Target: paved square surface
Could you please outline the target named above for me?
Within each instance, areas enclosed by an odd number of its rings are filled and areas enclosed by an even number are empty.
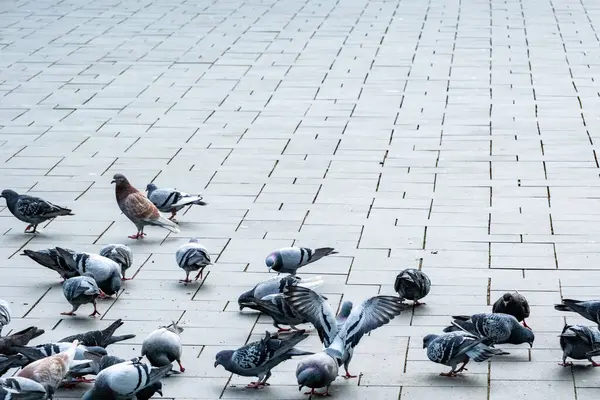
[[[357,302],[376,293],[393,294],[393,279],[400,269],[420,266],[434,281],[426,306],[400,316],[361,341],[350,369],[361,379],[335,381],[332,392],[336,398],[413,400],[433,398],[481,400],[524,398],[597,399],[600,373],[589,368],[562,369],[557,335],[565,322],[584,322],[580,317],[554,312],[552,305],[563,297],[600,298],[600,184],[596,142],[600,137],[600,5],[592,0],[465,1],[439,0],[366,1],[362,0],[128,0],[0,1],[0,186],[35,195],[73,209],[77,216],[58,219],[42,227],[41,236],[24,235],[24,227],[0,201],[0,297],[11,301],[15,318],[7,329],[16,330],[35,324],[49,331],[37,341],[46,342],[125,318],[124,333],[135,332],[138,338],[112,347],[114,355],[137,356],[144,336],[158,326],[176,319],[183,327],[185,374],[165,380],[164,395],[172,399],[300,399],[292,360],[275,368],[270,388],[258,391],[242,389],[249,380],[212,367],[217,350],[238,347],[271,329],[269,318],[238,312],[237,295],[268,276],[263,260],[272,249],[290,245],[335,247],[340,253],[301,270],[306,275],[323,275],[327,283],[320,289],[336,306],[342,298]],[[510,356],[472,366],[462,378],[446,379],[436,375],[448,368],[428,362],[422,346],[423,334],[439,332],[454,315],[486,311],[503,291],[516,289],[527,296],[533,308],[529,323],[537,334],[534,348],[512,347]],[[18,255],[22,250],[61,246],[91,252],[108,243],[128,243],[135,252],[134,280],[126,283],[117,300],[100,302],[101,319],[60,317],[68,308],[57,275]],[[180,215],[181,233],[176,236],[158,228],[147,228],[148,238],[138,242],[125,238],[136,229],[118,210],[110,181],[114,173],[123,173],[141,190],[150,182],[204,195],[210,206],[193,208]],[[194,236],[200,237],[216,262],[201,284],[179,285],[184,273],[175,265],[174,250]],[[60,391],[58,399],[80,398],[83,388]],[[300,347],[321,350],[314,334]]]

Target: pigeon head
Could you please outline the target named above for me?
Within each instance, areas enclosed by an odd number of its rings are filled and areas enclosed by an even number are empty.
[[[240,295],[238,299],[239,310],[242,311],[244,307],[249,307],[255,304],[253,293],[253,289]]]
[[[19,197],[18,193],[14,191],[9,189],[6,189],[1,192],[0,197],[6,199],[7,205],[11,205],[16,203]]]
[[[271,269],[278,272],[282,269],[283,265],[283,262],[281,254],[279,251],[271,253],[266,259],[265,262],[270,272]]]
[[[507,292],[503,296],[503,300],[504,306],[507,306],[508,304],[512,299],[512,294]]]
[[[115,183],[117,187],[120,186],[125,186],[129,185],[129,182],[125,176],[121,174],[115,174],[111,183]]]
[[[214,365],[215,368],[220,365],[224,367],[225,367],[230,364],[232,355],[233,355],[234,351],[230,350],[221,350],[223,351],[219,351],[216,355],[216,359]]]
[[[345,319],[349,316],[351,312],[353,307],[353,303],[349,301],[345,301],[342,305],[339,313],[339,317]]]
[[[423,339],[423,348],[427,348],[431,342],[437,338],[439,336],[434,334],[428,334],[430,335],[426,335]]]
[[[532,347],[535,337],[535,336],[532,330],[528,328],[526,328],[519,324],[517,329],[513,329],[513,330],[508,342],[512,344],[516,344],[527,343]]]
[[[149,194],[158,189],[156,185],[152,183],[151,183],[146,186],[146,190],[148,193]]]
[[[200,243],[200,238],[196,237],[192,238],[189,241],[189,243]]]
[[[185,330],[179,326],[175,321],[172,321],[172,322],[170,325],[162,327],[164,328],[179,335],[180,334]]]

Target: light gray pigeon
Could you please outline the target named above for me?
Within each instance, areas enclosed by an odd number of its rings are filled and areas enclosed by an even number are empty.
[[[102,330],[94,330],[66,337],[58,342],[71,342],[76,339],[84,346],[97,346],[103,348],[115,343],[135,338],[136,334],[128,334],[117,336],[114,335],[117,329],[121,327],[124,323],[121,318],[112,323],[106,328]]]
[[[394,285],[394,290],[398,293],[401,298],[413,301],[415,306],[421,305],[426,303],[420,303],[419,300],[425,297],[430,292],[431,282],[428,276],[418,269],[409,268],[402,271],[397,275]]]
[[[61,315],[65,315],[72,316],[76,315],[75,313],[81,305],[92,303],[94,307],[94,310],[90,317],[95,317],[95,315],[102,315],[97,311],[96,300],[100,295],[101,292],[93,277],[87,276],[80,276],[67,279],[63,284],[63,293],[68,302],[72,305],[73,309],[69,312],[62,312]]]
[[[167,365],[171,365],[175,360],[179,364],[180,372],[184,372],[185,370],[181,363],[182,349],[182,345],[180,337],[181,332],[183,332],[183,328],[180,327],[173,321],[171,325],[162,327],[150,333],[143,342],[141,351],[141,355],[146,357],[153,367],[161,367]]]
[[[292,275],[295,275],[298,269],[306,265],[317,261],[323,257],[339,253],[333,249],[329,247],[313,249],[304,247],[288,247],[284,248],[281,248],[273,252],[266,258],[265,262],[269,270],[273,270],[280,273],[288,273]]]
[[[65,280],[80,275],[76,269],[70,267],[67,262],[58,252],[55,247],[41,250],[35,251],[25,249],[21,255],[27,256],[39,264],[45,267],[55,271]],[[74,256],[76,252],[65,247],[64,250]]]
[[[127,218],[134,223],[137,229],[137,233],[128,237],[132,239],[141,239],[146,235],[143,231],[145,226],[158,226],[168,230],[174,233],[179,233],[180,229],[175,223],[162,216],[157,208],[146,196],[131,185],[125,176],[121,174],[115,174],[111,183],[115,183],[115,192],[117,203],[120,209]]]
[[[572,362],[566,362],[567,357],[578,360],[586,359],[590,361],[593,367],[598,367],[600,364],[595,362],[592,358],[593,352],[600,349],[600,333],[597,329],[592,329],[582,325],[565,325],[562,331],[561,335],[559,335],[561,348],[563,351],[563,356],[562,363],[558,364],[565,367],[573,365]]]
[[[329,389],[331,384],[337,377],[339,369],[337,360],[332,356],[325,352],[320,352],[300,360],[297,366],[296,373],[297,380],[299,387],[299,392],[304,386],[312,390],[304,394],[314,396],[329,396]],[[326,391],[322,393],[316,392],[316,389],[326,387]]]
[[[485,361],[495,355],[505,355],[510,354],[498,349],[493,348],[489,339],[480,338],[461,331],[446,333],[440,335],[430,334],[424,337],[423,342],[423,348],[427,348],[427,355],[430,360],[434,362],[452,367],[451,372],[439,374],[442,376],[454,377],[467,368],[464,368],[471,359],[477,362]],[[458,363],[464,364],[457,370]]]
[[[563,304],[556,304],[554,308],[559,311],[575,312],[579,314],[585,318],[597,324],[600,330],[600,300],[594,300],[584,301],[569,299],[563,299]]]
[[[479,337],[490,339],[492,344],[512,344],[516,345],[524,343],[528,343],[532,347],[535,337],[534,333],[529,329],[521,325],[514,316],[506,314],[484,313],[469,316],[453,316],[454,320],[451,326],[443,330],[445,332],[451,332],[459,329]]]
[[[346,373],[345,378],[356,377],[349,373],[348,368],[354,349],[364,335],[388,323],[396,316],[411,306],[403,303],[401,298],[393,296],[376,296],[363,301],[358,307],[353,307],[351,302],[345,302],[337,319],[332,308],[324,298],[310,289],[297,286],[292,286],[284,289],[284,296],[288,303],[301,316],[305,318],[314,325],[324,346],[325,352],[335,358],[340,365],[344,365]]]
[[[244,304],[245,307],[251,308],[271,317],[273,320],[273,326],[278,329],[278,333],[291,331],[291,329],[281,327],[280,325],[287,325],[296,330],[300,330],[295,326],[301,324],[310,322],[307,318],[301,315],[292,307],[283,294],[273,294],[264,297],[263,299],[248,299]]]
[[[210,256],[206,248],[200,244],[198,238],[192,238],[189,242],[179,247],[175,255],[178,266],[186,272],[186,278],[179,282],[188,283],[192,282],[189,278],[189,274],[193,271],[199,271],[195,278],[196,281],[201,278],[205,267],[212,264]]]
[[[125,278],[125,271],[131,267],[133,263],[133,254],[132,250],[128,246],[121,244],[109,244],[102,247],[99,252],[99,255],[110,259],[116,262],[120,266],[123,281],[129,280],[134,278]]]
[[[253,305],[256,299],[263,299],[270,295],[281,294],[286,287],[297,285],[314,289],[322,285],[325,281],[320,277],[302,278],[293,275],[279,276],[279,275],[261,282],[260,282],[252,289],[239,296],[238,303],[240,311],[247,307],[253,309],[255,309]]]
[[[521,294],[516,291],[512,293],[505,293],[493,304],[492,311],[494,313],[500,313],[512,315],[520,322],[522,321],[524,327],[529,327],[524,319],[530,317],[530,308],[527,299]]]
[[[25,233],[37,233],[37,226],[46,221],[61,216],[74,215],[70,209],[58,206],[40,198],[26,195],[20,195],[16,192],[9,189],[4,189],[0,196],[6,199],[7,206],[10,212],[18,219],[29,224],[25,229]]]
[[[11,322],[11,309],[10,304],[6,301],[2,299],[0,299],[0,334],[1,334],[3,327],[7,325]]]
[[[249,377],[256,376],[258,380],[249,384],[247,388],[261,388],[269,385],[267,381],[271,375],[271,370],[278,365],[294,356],[309,355],[314,353],[302,351],[293,347],[309,336],[305,331],[298,331],[284,337],[279,337],[277,334],[273,335],[266,331],[265,337],[258,341],[250,343],[236,350],[227,350],[219,351],[216,355],[215,368],[219,365],[223,366],[226,370],[241,376],[245,376]]]
[[[141,399],[137,394],[143,393],[149,388],[161,388],[156,384],[171,371],[171,365],[155,368],[139,361],[128,361],[113,365],[99,372],[96,378],[93,388],[89,390],[83,395],[82,400],[110,400]],[[147,399],[150,397],[141,397]]]
[[[108,297],[119,292],[121,287],[120,266],[114,261],[108,258],[95,254],[86,253],[84,252],[73,255],[60,247],[56,247],[57,251],[67,262],[70,267],[78,270],[81,275],[88,275],[93,277],[101,291]]]
[[[12,377],[8,378],[0,378],[0,399],[5,400],[42,400],[46,399],[46,389],[39,383],[33,380],[21,377]]]
[[[158,189],[156,185],[151,183],[146,186],[147,195],[151,202],[162,212],[171,212],[170,220],[174,220],[175,214],[186,206],[198,205],[203,206],[209,204],[201,200],[204,198],[199,195],[191,195],[187,193],[175,190],[176,189],[166,188]]]

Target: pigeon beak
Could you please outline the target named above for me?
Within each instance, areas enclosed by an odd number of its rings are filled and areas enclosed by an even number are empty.
[[[530,346],[531,349],[533,346],[533,342],[528,342]]]
[[[299,385],[299,389],[297,390],[301,391],[304,386],[303,385]]]
[[[270,273],[271,273],[272,268],[270,267],[268,267],[269,274]]]
[[[214,365],[215,369],[219,364],[219,362],[217,361],[215,361]]]
[[[163,397],[163,393],[162,390],[158,390],[157,393],[162,397]]]
[[[111,184],[116,183],[116,180],[113,179],[111,182]]]

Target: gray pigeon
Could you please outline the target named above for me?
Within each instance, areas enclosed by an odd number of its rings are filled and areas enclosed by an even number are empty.
[[[62,312],[61,315],[74,316],[78,308],[82,305],[92,303],[94,307],[94,310],[90,317],[95,317],[95,315],[102,315],[97,311],[96,300],[100,295],[101,292],[93,277],[88,276],[77,276],[79,277],[68,278],[63,284],[63,293],[68,302],[72,305],[73,309],[69,312]]]
[[[447,333],[457,331],[457,328],[476,336],[490,339],[492,344],[512,344],[516,345],[524,343],[528,343],[532,347],[535,337],[534,333],[529,329],[521,325],[514,316],[506,314],[483,313],[470,316],[453,316],[454,320],[451,326],[443,330]]]
[[[131,339],[137,336],[134,334],[129,334],[118,336],[114,335],[115,331],[125,323],[120,319],[118,319],[106,328],[103,330],[96,330],[70,336],[62,339],[58,342],[71,342],[76,339],[84,346],[97,346],[103,348],[115,343]]]
[[[591,352],[600,349],[600,333],[597,329],[592,329],[582,325],[565,325],[562,331],[561,335],[559,335],[561,348],[563,351],[563,356],[562,363],[558,364],[565,367],[573,365],[572,361],[568,363],[566,361],[567,357],[578,360],[587,359],[591,362],[593,367],[598,367],[600,364],[595,362],[592,358]]]
[[[425,297],[430,292],[431,282],[428,276],[418,269],[409,268],[402,271],[397,275],[394,285],[394,290],[398,293],[401,298],[413,301],[415,306],[421,305],[426,303],[420,303],[419,300]]]
[[[11,322],[11,311],[10,304],[6,301],[2,299],[0,299],[0,334],[1,334],[3,327],[7,325]]]
[[[495,355],[505,355],[510,354],[492,347],[489,339],[475,337],[465,332],[460,331],[456,332],[445,333],[440,335],[430,334],[424,337],[423,342],[423,348],[427,348],[427,355],[430,360],[434,362],[452,367],[451,372],[439,374],[442,376],[454,377],[467,368],[464,368],[471,359],[477,362],[485,361]],[[458,363],[464,364],[457,370]]]
[[[201,278],[205,267],[212,264],[210,256],[206,248],[200,244],[198,238],[192,238],[189,242],[179,247],[175,254],[178,266],[186,272],[186,278],[179,282],[188,283],[192,282],[189,278],[189,274],[193,271],[199,271],[195,278],[196,281]]]
[[[251,388],[261,388],[269,384],[266,382],[271,375],[271,370],[281,363],[295,356],[309,355],[314,353],[302,351],[293,347],[309,336],[305,331],[297,331],[283,338],[266,332],[265,337],[258,341],[250,343],[236,350],[224,350],[217,353],[214,367],[221,365],[228,371],[241,376],[258,377],[257,382],[252,382],[246,387]]]
[[[56,248],[50,248],[41,250],[35,251],[25,249],[21,255],[27,256],[39,264],[45,267],[55,271],[65,280],[80,275],[76,269],[70,267],[66,260],[60,255]],[[76,252],[65,247],[63,250],[74,256]]]
[[[123,281],[132,279],[134,278],[125,278],[125,271],[131,267],[133,263],[133,254],[132,250],[128,246],[121,244],[109,244],[102,247],[99,252],[99,255],[108,258],[117,263],[120,267]]]
[[[39,383],[30,379],[22,377],[12,377],[8,378],[0,378],[0,399],[5,400],[42,400],[46,399],[46,389]]]
[[[93,277],[101,291],[108,296],[118,293],[121,287],[120,267],[116,262],[108,258],[95,254],[86,253],[84,252],[73,255],[60,247],[56,247],[57,251],[66,261],[70,267],[78,270],[81,275],[85,274]]]
[[[162,216],[157,208],[144,194],[140,192],[130,184],[126,177],[121,174],[115,174],[111,183],[115,183],[115,192],[117,203],[120,209],[127,218],[134,223],[137,229],[137,233],[128,237],[132,239],[141,239],[146,235],[143,231],[145,226],[158,226],[168,230],[174,233],[179,233],[180,229],[175,223]]]
[[[351,302],[345,302],[337,319],[332,308],[323,297],[310,289],[297,286],[292,286],[284,289],[284,295],[287,302],[299,315],[305,318],[314,325],[325,348],[325,352],[335,358],[340,365],[344,365],[346,371],[345,378],[356,377],[349,373],[348,366],[352,358],[354,349],[364,335],[388,323],[403,311],[410,307],[406,304],[402,303],[402,299],[394,296],[376,296],[363,301],[358,307],[353,307]]]
[[[128,361],[113,365],[99,372],[96,378],[93,388],[89,390],[83,395],[82,400],[110,400],[141,399],[137,395],[141,392],[147,396],[145,389],[152,387],[160,389],[156,384],[171,371],[171,365],[155,368],[139,361]],[[145,400],[149,397],[141,397]]]
[[[556,304],[554,308],[559,311],[575,312],[579,314],[585,318],[597,324],[600,330],[600,301],[596,300],[582,301],[570,299],[563,299],[563,304]]]
[[[302,278],[293,275],[279,276],[279,275],[261,282],[260,282],[252,289],[239,296],[238,303],[241,312],[241,310],[246,307],[254,309],[253,303],[257,299],[263,299],[270,295],[281,294],[286,287],[296,285],[306,287],[313,289],[321,286],[324,282],[321,276],[310,278]]]
[[[176,189],[166,188],[158,189],[156,185],[151,183],[146,186],[147,195],[151,202],[162,212],[171,212],[170,220],[174,220],[175,214],[186,206],[198,205],[203,206],[209,204],[201,200],[204,198],[198,195],[191,195],[187,193],[175,190]]]
[[[289,329],[280,327],[280,325],[287,325],[296,330],[300,330],[295,326],[301,324],[310,322],[307,318],[300,315],[290,304],[286,299],[283,294],[274,294],[263,297],[263,299],[248,299],[244,304],[245,307],[251,308],[271,317],[273,320],[273,326],[278,329],[278,333],[291,331]]]
[[[500,313],[512,315],[520,322],[522,321],[524,327],[529,327],[524,319],[530,317],[530,308],[527,299],[521,294],[516,291],[512,293],[505,293],[493,304],[492,311],[494,313]]]
[[[37,345],[32,347],[26,346],[15,346],[11,348],[31,361],[36,361],[65,352],[70,349],[72,343],[64,342],[57,342],[55,343],[49,343]],[[106,355],[107,351],[103,348],[96,346],[84,346],[79,343],[74,352],[73,359],[78,361],[89,360],[85,353],[90,352],[101,355]]]
[[[331,384],[337,377],[339,369],[337,360],[332,356],[325,352],[320,352],[300,360],[297,366],[296,373],[297,380],[299,387],[299,392],[304,386],[312,390],[304,394],[314,396],[329,396],[329,389]],[[326,391],[322,393],[316,392],[316,389],[325,387]]]
[[[292,275],[295,275],[298,269],[306,265],[317,261],[323,257],[339,253],[333,249],[329,247],[313,249],[302,247],[288,247],[284,248],[281,248],[273,252],[266,258],[265,262],[269,270],[273,270],[280,273],[288,273]]]
[[[36,233],[39,224],[51,219],[61,216],[74,215],[70,209],[61,207],[53,204],[40,198],[26,195],[20,195],[14,191],[9,189],[4,189],[0,196],[6,199],[7,206],[11,213],[18,219],[29,224],[25,229],[25,233]]]
[[[160,328],[150,333],[143,342],[141,351],[141,355],[146,357],[152,366],[159,367],[169,365],[176,360],[179,365],[181,373],[186,369],[181,365],[182,345],[180,337],[181,332],[183,332],[183,328],[180,327],[173,321],[171,325]]]

